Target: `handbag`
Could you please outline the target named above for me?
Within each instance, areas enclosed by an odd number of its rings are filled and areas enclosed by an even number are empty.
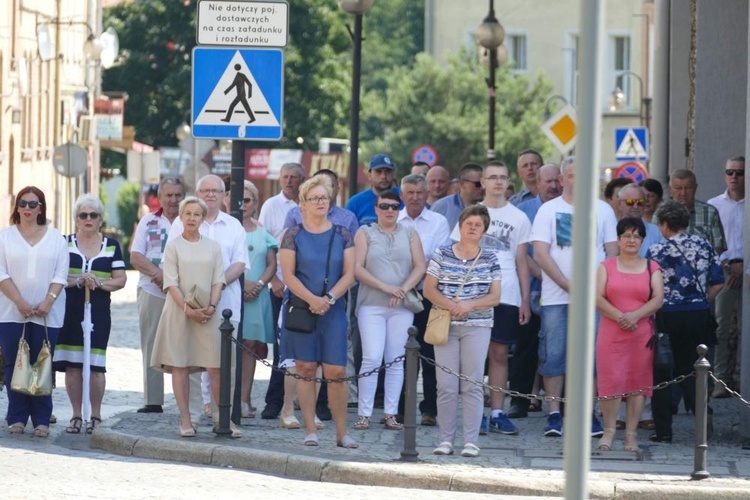
[[[1,393],[3,389],[5,384],[5,371],[4,367],[5,365],[5,361],[4,354],[2,348],[0,348],[0,391]]]
[[[445,309],[433,306],[430,311],[426,327],[424,339],[427,343],[434,345],[443,345],[447,343],[448,339],[451,320],[451,315],[449,311]],[[481,248],[463,279],[457,291],[455,297],[459,297],[468,278],[482,252]]]
[[[206,292],[196,284],[192,286],[185,297],[185,303],[190,307],[194,309],[201,309],[208,306],[210,299],[210,293]]]
[[[319,315],[313,313],[309,308],[309,304],[305,301],[295,295],[290,291],[289,296],[285,304],[285,310],[284,329],[298,333],[312,333],[315,329]],[[329,243],[326,261],[326,268],[322,296],[328,291],[329,277],[330,259],[335,230],[332,230],[331,237]]]
[[[415,289],[411,289],[406,292],[405,298],[403,300],[403,304],[405,308],[413,313],[421,313],[424,309],[423,298],[421,294]]]
[[[654,357],[654,368],[658,370],[669,370],[673,368],[673,354],[669,337],[669,335],[665,333],[657,333],[655,336],[655,341],[652,346],[655,350]]]
[[[44,340],[37,359],[35,363],[31,366],[30,359],[30,349],[25,337],[26,323],[24,323],[22,334],[20,339],[10,387],[13,391],[33,396],[50,396],[52,389],[52,364],[51,349],[49,341],[46,320],[44,324],[46,338]]]

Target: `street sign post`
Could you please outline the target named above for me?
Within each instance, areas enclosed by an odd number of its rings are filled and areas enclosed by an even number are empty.
[[[192,81],[192,135],[197,138],[255,140],[278,140],[282,137],[283,109],[283,51],[279,49],[251,49],[194,47],[193,52]]]
[[[615,129],[615,159],[619,161],[648,161],[649,157],[648,130],[646,127],[628,127],[626,128],[619,128]]]
[[[576,143],[577,126],[575,121],[577,121],[575,108],[567,104],[541,126],[542,130],[559,151],[564,154],[572,150]]]
[[[288,42],[289,23],[288,6],[287,2],[277,2],[210,0],[198,0],[196,30],[197,45],[232,46],[273,47],[282,48],[287,46]]]

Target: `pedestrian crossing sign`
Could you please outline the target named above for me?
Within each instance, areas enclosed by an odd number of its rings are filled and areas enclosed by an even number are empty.
[[[194,47],[193,52],[192,79],[192,104],[191,115],[193,136],[197,138],[252,140],[278,140],[282,138],[283,109],[283,51],[279,49],[248,49],[205,47]]]
[[[615,159],[619,161],[646,161],[649,159],[648,148],[648,129],[645,127],[630,127],[626,128],[619,128],[615,129]]]

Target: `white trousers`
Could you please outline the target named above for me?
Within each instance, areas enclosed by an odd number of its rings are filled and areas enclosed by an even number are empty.
[[[357,315],[362,347],[362,361],[360,374],[375,369],[380,366],[383,361],[387,363],[405,353],[405,344],[408,338],[407,330],[413,323],[414,314],[403,307],[392,308],[381,306],[369,306],[365,305],[358,308]],[[384,388],[384,414],[395,415],[398,411],[398,404],[403,384],[403,363],[396,363],[386,369]],[[378,371],[369,376],[359,379],[358,388],[358,412],[360,416],[371,417],[373,409],[378,377]]]

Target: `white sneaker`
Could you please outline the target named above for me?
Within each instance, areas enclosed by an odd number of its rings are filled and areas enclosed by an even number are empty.
[[[469,457],[473,458],[478,456],[480,451],[479,447],[472,443],[465,443],[464,447],[461,454],[464,457]]]
[[[434,449],[433,453],[436,455],[453,455],[454,451],[452,443],[448,442],[442,442],[438,447]]]

